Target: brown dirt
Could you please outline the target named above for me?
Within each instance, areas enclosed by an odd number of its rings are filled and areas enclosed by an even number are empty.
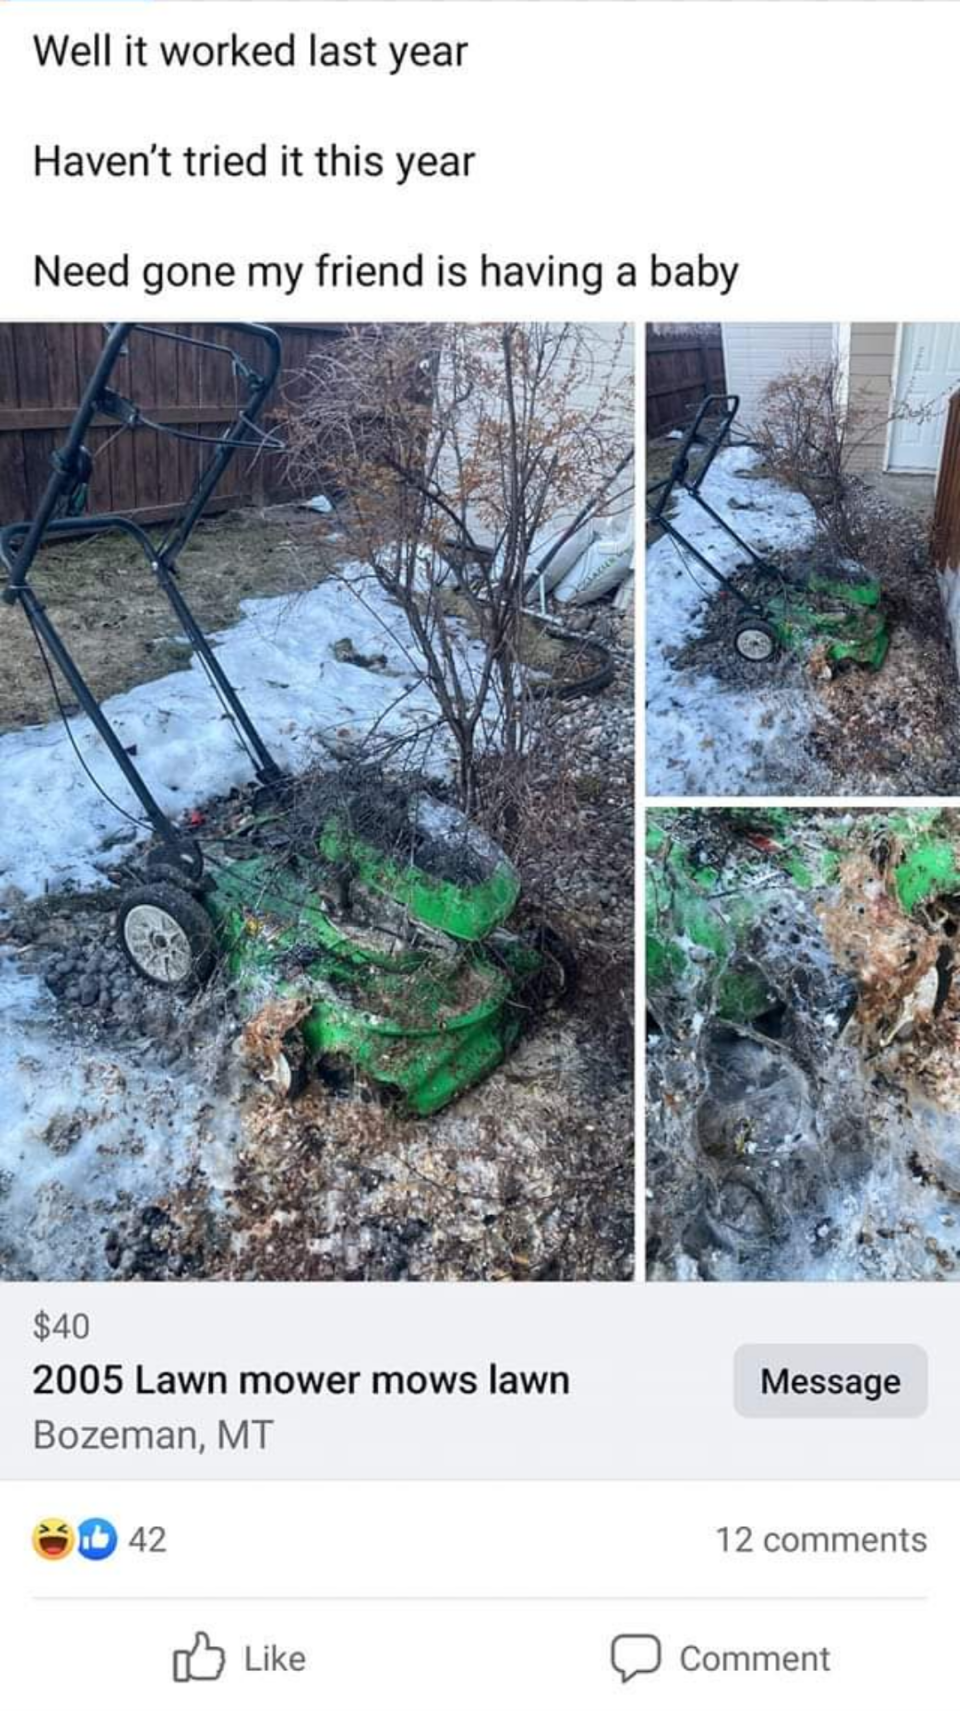
[[[646,450],[646,478],[648,486],[652,486],[668,477],[680,443],[677,439],[665,438],[648,440]]]
[[[813,750],[829,760],[838,791],[887,792],[893,795],[956,794],[960,786],[960,734],[957,717],[957,678],[949,646],[949,637],[935,575],[928,563],[904,552],[892,554],[882,567],[883,599],[891,636],[889,653],[880,672],[843,671],[820,688],[824,713],[812,732]]]
[[[255,1070],[262,1074],[272,1072],[282,1054],[290,1049],[287,1038],[309,1012],[311,1005],[309,997],[291,996],[269,1000],[245,1024],[241,1037],[243,1055]]]
[[[112,535],[97,539],[68,541],[41,552],[30,577],[95,693],[103,699],[187,666],[192,653],[186,641],[178,640],[179,624],[142,555],[134,546]],[[315,586],[336,561],[326,537],[329,527],[311,514],[287,507],[233,513],[201,522],[183,554],[180,567],[183,591],[202,626],[212,631],[236,622],[244,599],[294,592]],[[55,698],[22,614],[7,608],[0,620],[0,732],[50,720],[56,716]]]
[[[633,1113],[629,1089],[608,1080],[608,1095],[601,1105],[590,1084],[597,1071],[595,1042],[589,1027],[569,1016],[531,1034],[497,1073],[430,1121],[407,1120],[373,1102],[333,1097],[316,1082],[293,1107],[262,1097],[248,1110],[230,1199],[233,1240],[219,1261],[211,1253],[209,1276],[237,1279],[495,1281],[518,1280],[620,1280],[630,1275],[632,1254],[629,1166],[623,1139]]]
[[[851,1032],[865,1060],[944,1110],[960,1111],[960,1073],[957,1054],[960,1041],[960,993],[953,964],[957,925],[958,899],[946,896],[934,897],[908,917],[900,904],[892,875],[900,853],[896,839],[880,842],[885,860],[880,865],[876,840],[841,863],[835,895],[819,911],[828,944],[836,960],[855,974],[859,991]],[[937,825],[940,833],[955,834],[956,816],[947,811]]]
[[[942,640],[924,640],[905,629],[893,629],[887,659],[878,674],[849,669],[821,686],[820,694],[824,712],[810,736],[814,753],[830,766],[835,789],[868,794],[955,794],[960,784],[956,706],[956,680]]]

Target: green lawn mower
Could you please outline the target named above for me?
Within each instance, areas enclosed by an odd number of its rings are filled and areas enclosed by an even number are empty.
[[[297,1092],[313,1067],[328,1077],[360,1072],[418,1116],[437,1111],[494,1069],[515,1044],[525,1019],[564,991],[572,971],[562,946],[545,927],[526,937],[508,927],[521,895],[518,875],[501,850],[458,811],[426,792],[389,781],[375,768],[357,768],[286,783],[282,791],[259,797],[242,833],[204,845],[211,876],[200,893],[187,897],[163,876],[161,850],[149,882],[123,898],[117,925],[126,953],[148,979],[189,984],[205,977],[222,957],[253,1021],[246,1031],[251,1056],[262,1074],[284,1095]]]
[[[668,476],[647,490],[647,519],[672,539],[737,601],[743,613],[732,638],[738,657],[752,664],[767,663],[781,650],[804,654],[819,645],[829,666],[856,664],[876,671],[882,665],[890,642],[879,583],[865,576],[860,578],[821,568],[794,579],[782,567],[758,554],[703,497],[702,486],[717,454],[728,439],[740,405],[737,395],[711,395],[704,400],[682,439]],[[756,577],[759,593],[752,598],[713,563],[709,557],[678,529],[667,512],[676,490],[684,491],[745,554]]]
[[[237,695],[179,588],[176,562],[225,469],[240,449],[275,449],[257,422],[280,368],[280,341],[272,328],[231,324],[220,337],[193,338],[164,328],[123,324],[111,328],[33,521],[0,529],[0,556],[8,574],[3,600],[21,606],[52,676],[55,665],[140,802],[155,836],[140,879],[122,898],[115,920],[120,943],[133,968],[155,985],[186,994],[224,965],[242,999],[251,1058],[281,1093],[293,1093],[312,1068],[366,1077],[413,1115],[434,1113],[489,1073],[512,1048],[526,1019],[567,988],[573,968],[562,944],[545,926],[522,934],[510,926],[521,894],[517,873],[502,851],[464,816],[415,783],[408,789],[371,768],[342,769],[299,781],[285,778]],[[144,552],[253,765],[257,789],[221,833],[213,822],[204,842],[171,822],[118,737],[27,577],[45,540],[120,531]],[[104,414],[131,429],[146,428],[214,447],[190,499],[158,546],[137,522],[120,515],[82,516],[94,464],[83,439]],[[218,437],[151,420],[108,384],[136,339],[168,340],[231,362],[242,395],[232,424]]]
[[[794,892],[821,900],[840,879],[844,859],[857,849],[869,848],[878,881],[905,916],[949,921],[948,937],[954,937],[960,909],[960,849],[945,816],[937,809],[861,812],[853,828],[845,815],[838,815],[833,832],[821,823],[816,840],[801,838],[811,811],[774,807],[762,809],[731,808],[715,815],[717,825],[712,835],[723,847],[719,858],[702,829],[715,811],[702,815],[695,835],[681,830],[687,812],[666,810],[648,819],[646,839],[646,987],[653,1009],[685,993],[721,1022],[754,1026],[777,1000],[749,947],[761,926],[768,930],[774,884],[756,883],[758,865],[779,871]],[[944,992],[953,978],[953,953],[937,966]],[[805,914],[813,922],[816,909]]]

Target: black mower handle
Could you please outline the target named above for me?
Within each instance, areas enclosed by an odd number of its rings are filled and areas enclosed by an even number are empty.
[[[65,442],[53,456],[53,471],[32,521],[10,525],[0,532],[0,556],[10,576],[2,599],[15,604],[43,538],[65,521],[54,516],[60,503],[76,484],[79,472],[89,465],[83,439],[107,396],[116,403],[107,386],[115,367],[124,354],[128,338],[135,333],[200,348],[219,349],[238,360],[230,347],[144,323],[117,323],[110,326],[104,348],[83,394]],[[248,369],[249,397],[227,434],[220,440],[215,454],[195,490],[172,537],[166,543],[165,554],[172,563],[184,545],[224,471],[245,438],[250,425],[260,413],[278,375],[282,358],[282,343],[275,329],[259,323],[209,323],[210,329],[222,329],[255,339],[265,347],[267,359],[263,376]],[[123,527],[130,533],[135,527],[126,518],[87,519],[99,528]],[[14,540],[18,546],[14,557],[10,556]],[[147,543],[148,556],[153,557],[153,547]],[[72,527],[83,520],[68,519]]]
[[[6,604],[21,604],[38,641],[56,665],[142,805],[151,824],[179,863],[191,861],[198,877],[203,861],[189,846],[158,803],[114,730],[29,579],[29,571],[45,538],[60,535],[93,535],[118,530],[137,543],[189,637],[214,690],[249,754],[261,783],[271,783],[281,776],[280,769],[261,738],[176,581],[177,559],[229,463],[240,449],[250,446],[250,430],[265,404],[279,372],[282,358],[282,340],[273,328],[256,323],[211,323],[206,325],[255,339],[267,352],[262,375],[234,347],[211,338],[195,337],[145,323],[118,323],[109,327],[104,348],[84,390],[64,444],[53,454],[51,474],[33,519],[0,527],[0,561],[9,575],[1,597]],[[58,514],[90,477],[91,459],[83,441],[97,414],[106,412],[133,428],[140,424],[163,432],[163,428],[141,415],[136,403],[110,390],[109,381],[131,335],[137,333],[229,356],[246,389],[245,401],[236,409],[230,426],[219,439],[176,523],[158,546],[142,526],[124,515],[64,516]]]

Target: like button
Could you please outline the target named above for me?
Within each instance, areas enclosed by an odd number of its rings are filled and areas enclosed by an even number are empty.
[[[223,1649],[212,1645],[208,1635],[202,1631],[197,1631],[193,1648],[173,1651],[173,1673],[175,1682],[187,1682],[219,1679],[225,1667],[225,1653]]]
[[[82,1522],[78,1529],[78,1549],[80,1556],[92,1561],[99,1561],[110,1557],[117,1548],[118,1536],[115,1527],[107,1520],[100,1518],[91,1518]]]

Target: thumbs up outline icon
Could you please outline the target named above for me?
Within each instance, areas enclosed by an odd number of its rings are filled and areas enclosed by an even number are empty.
[[[173,1651],[173,1677],[175,1682],[207,1681],[219,1679],[223,1673],[226,1661],[225,1650],[212,1644],[207,1633],[202,1630],[195,1632],[193,1648]]]

